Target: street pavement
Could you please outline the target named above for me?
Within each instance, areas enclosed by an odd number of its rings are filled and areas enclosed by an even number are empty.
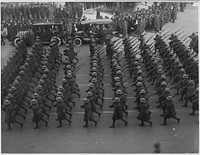
[[[161,142],[161,153],[195,153],[199,152],[199,115],[190,116],[191,110],[191,104],[186,108],[182,107],[183,103],[178,101],[179,96],[175,96],[175,105],[177,113],[177,116],[181,118],[180,124],[173,120],[169,120],[167,126],[160,126],[164,119],[160,116],[162,110],[156,108],[157,96],[152,96],[149,100],[151,115],[151,120],[154,122],[152,128],[147,125],[143,127],[137,126],[140,122],[136,119],[138,112],[132,108],[136,105],[135,101],[134,87],[128,88],[128,98],[127,105],[129,106],[128,111],[128,117],[124,119],[128,120],[128,126],[125,127],[123,123],[118,121],[115,129],[110,129],[109,127],[112,123],[112,116],[113,110],[108,107],[112,103],[113,93],[111,85],[111,70],[109,67],[109,60],[105,59],[103,62],[105,71],[104,81],[105,97],[104,105],[102,110],[98,109],[102,114],[100,118],[94,114],[98,122],[97,126],[95,128],[94,124],[89,124],[89,129],[82,128],[83,124],[83,109],[79,108],[83,104],[83,100],[86,95],[84,91],[88,89],[89,71],[89,46],[86,44],[79,47],[75,47],[75,51],[79,50],[78,57],[80,60],[77,66],[84,66],[77,72],[77,82],[79,86],[81,94],[81,98],[74,98],[77,104],[73,107],[72,114],[72,124],[69,126],[67,122],[63,122],[63,128],[59,129],[56,128],[58,122],[55,121],[56,116],[55,109],[52,110],[49,120],[49,124],[46,128],[42,122],[39,130],[33,130],[32,115],[31,111],[28,112],[23,129],[16,125],[13,125],[13,131],[9,132],[6,131],[6,126],[4,122],[4,112],[2,115],[2,121],[1,125],[2,133],[2,153],[153,153],[154,149],[153,145],[157,142]],[[170,29],[170,33],[174,32],[183,27],[184,33],[182,36],[198,31],[197,14],[197,8],[188,5],[184,13],[180,12],[179,11],[176,23],[170,23],[165,25],[166,32]],[[12,53],[13,47],[7,45],[2,47],[1,58],[5,65],[7,59]],[[63,70],[61,65],[57,78],[57,86],[59,86],[64,75]],[[123,72],[125,74],[124,80],[129,78],[129,72],[127,68]],[[149,33],[145,35],[146,41],[155,34],[153,33]],[[155,91],[152,85],[148,92],[151,94]],[[122,42],[121,38],[116,43],[117,46],[121,46]],[[131,82],[130,78],[125,85],[128,86]],[[122,61],[122,65],[126,62],[125,57]],[[60,48],[61,53],[64,49],[63,45]],[[149,44],[154,40],[150,39]],[[146,85],[150,84],[147,80]],[[139,44],[138,40],[135,44]],[[122,47],[119,51],[124,49]],[[188,18],[192,16],[194,18]],[[113,38],[115,41],[117,38]],[[101,56],[103,57],[105,53]]]

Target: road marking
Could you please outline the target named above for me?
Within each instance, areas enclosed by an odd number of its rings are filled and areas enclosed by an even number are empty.
[[[112,100],[114,98],[112,97],[105,97],[102,99],[107,100]],[[125,98],[129,99],[135,99],[135,97],[130,97],[132,96],[128,97]],[[81,97],[80,100],[83,100],[87,97]]]
[[[85,76],[90,77],[89,74],[76,74],[77,78],[79,76]],[[106,76],[110,76],[112,75],[106,74],[103,75]]]

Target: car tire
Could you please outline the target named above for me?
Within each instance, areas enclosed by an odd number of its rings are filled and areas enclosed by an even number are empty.
[[[73,42],[73,44],[77,47],[81,46],[82,44],[82,40],[79,38],[75,38]]]
[[[67,42],[66,38],[62,38],[62,43],[64,44],[68,43]]]
[[[54,36],[53,38],[52,36],[51,43],[54,38],[57,39],[58,43],[57,44],[59,47],[61,44],[62,43],[60,38],[56,36]]]
[[[15,38],[14,43],[14,44],[17,48],[18,45],[17,42],[21,40],[21,38]]]

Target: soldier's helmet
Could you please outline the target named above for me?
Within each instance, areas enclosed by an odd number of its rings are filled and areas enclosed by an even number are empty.
[[[164,80],[161,84],[163,86],[167,86],[167,84]]]
[[[38,102],[37,101],[36,99],[32,99],[30,102],[30,106],[34,105]]]
[[[68,81],[66,79],[62,79],[62,84],[66,83]]]
[[[184,79],[188,79],[188,75],[186,74],[184,74],[183,77]]]
[[[115,85],[116,87],[120,87],[121,86],[120,82],[116,82]]]
[[[92,78],[91,82],[94,83],[98,82],[97,81],[97,79],[96,78]]]
[[[5,100],[4,103],[5,106],[7,106],[11,104],[12,103],[8,100]]]
[[[56,100],[57,102],[61,102],[62,101],[62,97],[56,97]]]
[[[25,70],[25,66],[24,65],[20,67],[20,70]]]
[[[66,67],[67,69],[71,69],[71,65],[67,65]]]
[[[67,76],[69,78],[73,77],[72,76],[72,74],[68,73]]]
[[[118,70],[121,70],[121,66],[117,65],[119,66],[116,66],[117,71]]]
[[[167,100],[172,101],[173,99],[173,97],[171,96],[169,96],[168,95]]]
[[[120,98],[119,97],[115,97],[114,100],[114,102],[120,102]]]
[[[93,95],[92,92],[87,92],[87,96],[91,96],[90,97]]]
[[[185,73],[185,69],[183,68],[181,68],[180,71],[181,73]]]
[[[62,91],[60,92],[64,91],[64,90],[63,86],[59,86],[58,89],[58,91]]]
[[[135,67],[138,69],[136,70],[141,70],[142,67],[140,66]]]
[[[19,84],[19,81],[17,80],[16,79],[13,83],[15,86]]]
[[[46,82],[42,79],[40,79],[39,82],[39,84],[42,84]]]
[[[93,71],[92,76],[96,76],[95,77],[98,75],[96,74],[98,73],[94,72]]]
[[[48,78],[47,77],[47,75],[45,74],[43,74],[41,78],[42,79]]]
[[[33,98],[38,98],[39,96],[39,94],[38,93],[34,93],[33,96]]]
[[[116,94],[121,95],[122,94],[122,90],[118,90],[117,89]]]
[[[36,39],[40,39],[40,37],[38,36],[36,36]]]
[[[14,86],[12,86],[11,89],[12,92],[18,89]]]
[[[159,68],[158,73],[162,74],[164,72],[162,71],[164,70],[160,69]]]
[[[44,73],[48,73],[49,71],[49,69],[46,69],[45,68]]]
[[[138,76],[137,79],[138,81],[142,81],[144,79],[140,76]]]
[[[92,83],[90,83],[89,86],[90,88],[94,88],[94,84]]]
[[[166,93],[167,92],[170,92],[170,88],[165,88]]]
[[[91,70],[96,72],[97,70],[97,68],[96,67],[92,67],[92,69]]]
[[[13,98],[13,95],[9,93],[6,98],[9,99]]]
[[[26,62],[30,62],[31,61],[30,58],[26,58],[25,60]]]
[[[145,98],[141,98],[140,101],[142,103],[146,103],[146,99]]]
[[[143,88],[140,92],[140,94],[145,94],[146,92]]]
[[[43,89],[41,85],[40,84],[36,86],[37,91],[38,90],[42,90]]]
[[[139,70],[138,69],[137,74],[141,74],[142,72],[142,70]]]
[[[142,86],[142,83],[141,82],[137,82],[136,85],[137,86]]]
[[[84,103],[88,103],[89,101],[86,97],[84,100]]]
[[[36,46],[35,45],[31,45],[33,46],[30,48],[35,49],[36,49]]]
[[[119,70],[115,73],[117,73],[117,75],[122,75],[122,74],[121,70]]]
[[[194,85],[196,83],[192,80],[189,80],[189,85]]]
[[[161,76],[162,79],[165,79],[168,78],[164,75]]]
[[[56,96],[59,97],[63,97],[63,93],[59,91],[60,92],[57,92]]]

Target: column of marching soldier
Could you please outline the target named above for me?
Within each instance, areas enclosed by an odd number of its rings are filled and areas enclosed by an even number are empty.
[[[55,78],[62,61],[62,57],[59,53],[59,49],[55,40],[50,44],[47,51],[43,49],[38,36],[30,54],[28,55],[22,40],[17,48],[11,60],[11,64],[17,61],[18,65],[14,70],[9,70],[10,62],[4,69],[2,74],[3,86],[2,96],[4,101],[3,111],[6,110],[6,122],[8,126],[8,130],[12,130],[10,123],[16,122],[22,126],[24,124],[16,120],[15,116],[20,116],[25,119],[25,114],[30,106],[33,111],[33,117],[32,121],[36,123],[35,129],[39,128],[38,122],[43,121],[47,125],[52,102],[57,108],[59,127],[62,127],[62,120],[68,120],[71,124],[71,120],[66,118],[65,112],[71,119],[72,114],[68,112],[67,108],[72,109],[69,103],[76,104],[72,99],[72,94],[76,94],[80,97],[78,86],[75,82],[75,73],[77,72],[76,63],[78,62],[77,55],[74,51],[71,38],[68,38],[68,43],[64,52],[64,60],[63,60],[65,76],[62,80],[62,86],[58,87],[56,95],[52,91],[56,91]],[[133,83],[129,86],[136,86],[136,101],[139,114],[137,118],[141,121],[141,126],[143,126],[145,121],[152,125],[150,118],[150,114],[148,100],[154,93],[147,97],[148,88],[145,84],[143,67],[146,68],[147,74],[151,81],[157,91],[156,93],[159,97],[158,104],[163,110],[164,121],[163,125],[166,125],[167,118],[175,118],[179,123],[180,119],[176,117],[176,113],[173,101],[173,97],[170,93],[169,83],[167,81],[167,75],[177,84],[173,88],[177,88],[177,94],[181,89],[181,100],[185,99],[185,106],[187,106],[188,101],[192,101],[193,116],[198,108],[198,63],[195,62],[190,53],[180,40],[174,35],[171,35],[170,49],[161,36],[157,35],[155,38],[156,41],[155,46],[156,51],[152,53],[151,46],[146,44],[141,47],[141,55],[139,55],[140,50],[136,53],[133,45],[137,39],[131,40],[125,38],[125,46],[124,50],[130,70],[130,74],[133,79]],[[84,127],[88,127],[88,121],[93,121],[96,126],[97,122],[93,119],[92,114],[96,112],[99,116],[102,114],[96,111],[96,104],[102,108],[104,100],[103,78],[104,72],[102,62],[105,57],[101,59],[101,50],[97,46],[93,37],[90,46],[91,68],[89,89],[87,91],[87,99],[84,100],[84,105],[81,107],[85,109],[84,121],[86,122]],[[107,56],[110,61],[110,65],[112,69],[112,83],[114,94],[113,103],[110,107],[114,107],[113,122],[111,128],[115,127],[116,120],[121,119],[127,125],[128,122],[123,119],[123,113],[128,114],[127,110],[126,99],[127,94],[123,79],[122,68],[119,57],[122,53],[117,53],[118,48],[114,47],[114,42],[110,41],[107,45]],[[5,78],[8,74],[13,75],[9,82]],[[28,92],[32,92],[33,96],[31,98]],[[32,99],[29,105],[27,98]],[[97,101],[101,99],[102,105]],[[8,82],[13,83],[11,86]],[[55,97],[57,101],[54,103]],[[18,57],[18,62],[15,57]],[[20,74],[17,76],[17,71]],[[179,52],[184,50],[186,52]]]

